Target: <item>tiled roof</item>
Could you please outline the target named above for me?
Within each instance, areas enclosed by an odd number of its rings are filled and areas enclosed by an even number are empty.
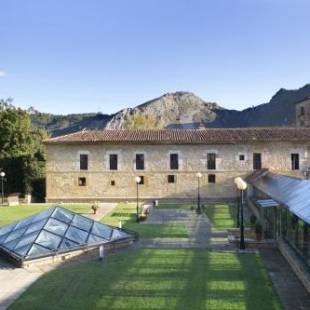
[[[232,128],[218,129],[213,128],[205,129],[173,129],[151,130],[103,130],[91,131],[85,130],[70,134],[45,140],[45,144],[87,143],[96,143],[100,142],[109,143],[128,143],[151,144],[224,144],[250,142],[274,142],[281,141],[304,142],[310,142],[310,128],[302,128],[274,127],[272,128]]]

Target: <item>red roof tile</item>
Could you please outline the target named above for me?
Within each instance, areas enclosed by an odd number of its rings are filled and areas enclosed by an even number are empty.
[[[220,129],[216,128],[202,129],[173,129],[151,130],[103,130],[91,131],[85,130],[78,132],[45,140],[45,144],[87,143],[103,142],[108,143],[128,143],[151,144],[224,144],[250,142],[275,142],[279,141],[304,142],[310,142],[310,128],[272,127],[274,128],[226,128]]]

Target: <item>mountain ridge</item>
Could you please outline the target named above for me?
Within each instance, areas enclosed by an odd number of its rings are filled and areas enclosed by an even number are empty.
[[[240,111],[239,110],[227,109],[214,102],[205,101],[191,92],[182,91],[170,92],[164,94],[156,98],[149,100],[134,107],[125,108],[113,114],[92,113],[61,115],[55,115],[47,113],[40,113],[32,108],[28,110],[34,126],[46,128],[50,132],[52,136],[57,136],[70,133],[84,129],[122,129],[129,118],[137,114],[151,115],[161,119],[165,128],[230,128],[257,127],[270,127],[295,126],[295,103],[305,98],[310,95],[310,84],[307,84],[300,88],[291,90],[283,88],[279,89],[271,98],[269,102],[250,107]]]

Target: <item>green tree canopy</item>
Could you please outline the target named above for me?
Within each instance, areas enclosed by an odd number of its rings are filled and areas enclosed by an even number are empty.
[[[42,140],[48,137],[46,130],[40,129],[32,129],[31,120],[29,114],[25,111],[19,108],[13,107],[11,98],[6,100],[0,100],[0,168],[6,172],[6,193],[15,192],[19,192],[23,194],[30,193],[33,189],[31,185],[44,177],[44,165],[45,155]]]
[[[160,118],[154,116],[150,116],[143,114],[134,114],[127,118],[125,122],[124,123],[124,129],[159,129],[163,128],[163,124]]]

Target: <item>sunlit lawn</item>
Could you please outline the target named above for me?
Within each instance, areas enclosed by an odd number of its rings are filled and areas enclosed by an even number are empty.
[[[210,204],[206,205],[205,209],[205,213],[210,220],[213,225],[214,228],[218,230],[225,230],[229,228],[237,227],[237,217],[236,219],[237,205],[235,204],[221,203],[217,203],[215,204]]]
[[[222,203],[207,204],[203,203],[205,212],[205,213],[212,223],[214,228],[218,230],[227,230],[225,229],[236,227],[236,216],[237,208],[236,204]],[[159,204],[157,208],[162,209],[178,209],[191,210],[195,210],[197,206],[196,204],[192,204],[170,203]]]
[[[109,256],[102,262],[97,261],[82,263],[55,270],[44,275],[27,290],[13,305],[10,309],[73,309],[82,310],[86,309],[127,310],[151,309],[176,310],[198,310],[202,309],[219,310],[236,309],[265,310],[282,309],[278,296],[276,295],[258,254],[240,254],[220,252],[215,252],[199,249],[140,249]]]
[[[44,210],[50,207],[55,206],[55,204],[29,204],[31,205],[7,206],[0,206],[0,227],[5,225],[19,220],[29,216],[33,214]],[[91,213],[91,204],[61,204],[62,207],[69,209],[75,212],[82,213]]]
[[[140,238],[184,238],[188,237],[188,235],[185,226],[182,224],[156,224],[136,223],[136,208],[135,204],[125,203],[121,203],[102,219],[101,222],[107,224],[115,226],[119,226],[119,221],[121,221],[124,228],[130,229],[135,231],[139,233]]]

